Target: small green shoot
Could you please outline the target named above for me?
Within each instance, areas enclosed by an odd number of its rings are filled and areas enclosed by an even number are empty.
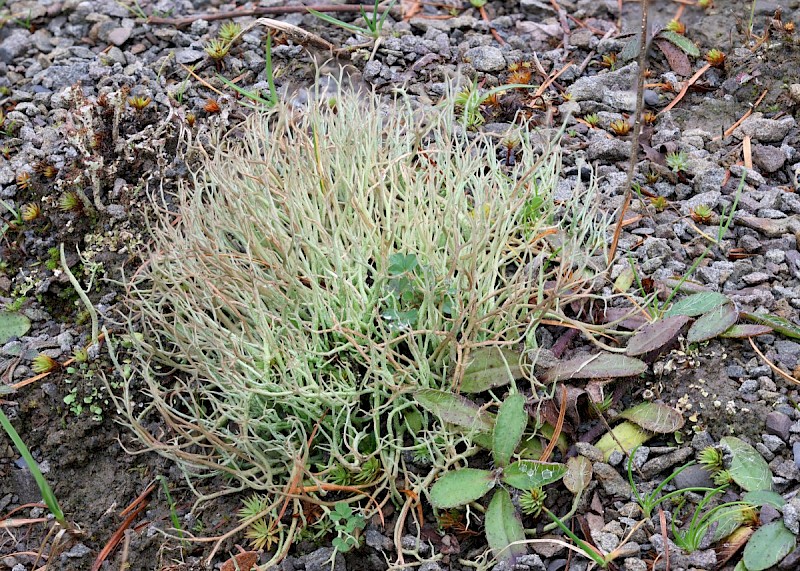
[[[269,94],[266,99],[259,93],[242,88],[220,74],[217,75],[218,79],[241,95],[247,98],[263,107],[272,108],[277,104],[279,99],[274,81],[274,77],[272,59],[272,38],[269,33],[267,36],[265,52],[265,73],[269,88]],[[253,109],[258,107],[244,103],[243,104]]]
[[[177,513],[176,504],[170,493],[167,480],[163,475],[160,475],[155,478],[160,481],[161,486],[168,504],[170,513],[170,519],[174,530],[176,530],[178,536],[183,538],[184,534],[181,526],[180,519]]]
[[[741,501],[727,502],[716,506],[704,512],[705,507],[719,494],[725,490],[728,486],[721,486],[710,491],[697,505],[687,528],[682,531],[677,529],[673,520],[672,525],[673,539],[674,543],[686,552],[691,553],[699,549],[703,540],[714,524],[730,516],[732,510],[743,513],[753,508],[752,504]]]
[[[665,159],[667,165],[671,168],[673,172],[685,172],[688,166],[688,154],[684,151],[667,152]]]
[[[70,528],[61,509],[56,497],[48,483],[44,477],[29,450],[1,408],[0,411],[0,423],[12,441],[27,465],[38,486],[44,502],[58,523],[68,530]]]
[[[359,513],[355,513],[350,505],[345,502],[338,502],[334,505],[334,509],[329,512],[328,517],[334,522],[334,528],[337,533],[337,537],[332,540],[332,544],[335,550],[341,553],[346,553],[355,548],[360,544],[360,533],[366,525],[364,517]]]
[[[365,22],[365,27],[363,27],[343,21],[337,18],[310,8],[308,8],[309,13],[326,22],[342,28],[354,33],[377,40],[381,36],[383,27],[391,8],[397,0],[393,0],[384,10],[379,16],[379,8],[380,0],[375,0],[372,13],[369,17],[362,6],[361,9],[361,15]]]

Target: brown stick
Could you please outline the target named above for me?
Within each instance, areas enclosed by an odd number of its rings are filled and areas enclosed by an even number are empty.
[[[354,13],[359,13],[366,6],[355,4],[346,4],[342,5],[291,6],[259,7],[247,10],[237,10],[224,12],[195,14],[195,15],[176,18],[166,18],[151,16],[146,21],[150,24],[173,25],[179,28],[191,25],[195,21],[203,19],[207,21],[245,17],[294,13],[307,13],[311,9],[321,12]],[[387,8],[378,8],[379,13],[386,12]],[[369,7],[370,12],[374,7]]]
[[[617,223],[609,250],[608,261],[608,268],[613,264],[624,221],[625,214],[631,202],[633,178],[638,160],[639,140],[642,129],[642,113],[644,101],[644,79],[648,47],[647,37],[648,27],[648,0],[642,0],[642,17],[640,35],[640,42],[638,58],[637,89],[637,99],[632,140],[631,154],[625,188],[625,198],[619,214]]]
[[[664,108],[659,113],[659,115],[670,110],[684,97],[688,90],[706,71],[712,67],[710,63],[707,63],[702,67],[685,83],[680,91],[672,101]]]

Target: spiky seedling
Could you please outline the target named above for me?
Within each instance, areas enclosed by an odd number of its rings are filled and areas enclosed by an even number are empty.
[[[241,33],[242,29],[238,23],[234,22],[224,22],[220,27],[218,33],[219,39],[230,44],[231,44],[236,37]]]
[[[732,483],[733,479],[729,471],[724,469],[712,475],[712,480],[716,486],[723,486]]]
[[[205,52],[214,63],[217,68],[220,69],[223,59],[228,55],[230,48],[230,43],[224,40],[217,38],[210,40],[204,48]]]
[[[591,113],[584,116],[584,121],[591,127],[596,127],[600,121],[600,116],[596,113]]]
[[[202,109],[207,113],[212,114],[221,112],[221,107],[217,101],[209,98],[206,101]]]
[[[610,130],[617,136],[623,136],[628,134],[631,130],[631,126],[629,122],[623,119],[618,119],[611,122],[609,126]]]
[[[70,212],[77,213],[82,211],[84,207],[83,201],[77,192],[73,191],[68,191],[59,196],[58,207],[61,212]]]
[[[668,152],[665,158],[666,164],[675,172],[685,172],[688,166],[688,154],[684,151]]]
[[[145,96],[135,96],[128,99],[128,102],[131,107],[138,112],[139,112],[146,108],[152,101],[151,97]]]
[[[599,63],[602,67],[605,67],[613,70],[616,65],[618,57],[616,52],[612,52],[604,55]]]
[[[666,26],[666,30],[682,35],[684,35],[686,31],[686,27],[684,23],[678,20],[672,19]]]
[[[714,48],[709,50],[705,57],[706,61],[711,65],[715,67],[721,67],[724,63],[726,55],[718,49]]]
[[[27,203],[20,208],[20,213],[22,220],[26,222],[30,222],[38,219],[41,215],[41,208],[38,204],[34,203]]]
[[[0,154],[6,159],[10,159],[10,158],[12,151],[11,147],[7,145],[4,145],[0,150]]]
[[[75,362],[80,363],[85,363],[89,361],[89,354],[87,349],[81,347],[77,349],[73,352],[73,358]]]
[[[38,374],[48,373],[57,370],[60,365],[55,359],[45,354],[40,354],[33,359],[32,362],[31,369]]]
[[[717,448],[713,446],[709,446],[700,451],[698,457],[698,461],[701,466],[708,471],[715,474],[724,469],[723,460],[723,453]]]
[[[657,119],[657,115],[653,112],[648,110],[642,113],[642,120],[645,124],[652,125],[656,123]]]
[[[194,127],[196,120],[196,115],[193,113],[187,113],[185,117],[187,125],[190,127]]]
[[[520,495],[519,502],[520,508],[523,513],[536,517],[540,515],[546,499],[546,494],[542,488],[534,488]]]
[[[662,196],[658,196],[650,198],[651,206],[653,206],[657,212],[661,212],[665,210],[668,206],[668,202],[666,198]]]
[[[702,224],[707,224],[711,219],[713,215],[713,209],[705,204],[701,204],[691,209],[690,214],[691,218],[696,222]]]
[[[368,459],[361,467],[361,469],[353,478],[354,482],[360,485],[369,483],[375,480],[381,468],[380,461],[375,457]]]
[[[649,170],[644,174],[646,183],[651,185],[656,183],[660,180],[661,176],[657,171]]]
[[[53,178],[59,173],[58,168],[46,161],[39,161],[34,167],[34,172],[35,172],[45,178]]]

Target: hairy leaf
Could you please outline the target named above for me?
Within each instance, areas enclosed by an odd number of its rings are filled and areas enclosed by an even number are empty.
[[[659,34],[660,37],[667,40],[682,50],[691,57],[698,57],[700,54],[698,47],[690,40],[684,36],[668,30],[662,30]]]
[[[431,389],[425,389],[415,393],[415,399],[421,406],[440,417],[444,421],[471,430],[486,432],[491,431],[494,423],[492,416],[481,410],[477,405],[466,399],[448,392]]]
[[[581,494],[591,481],[593,471],[591,463],[588,459],[582,456],[576,456],[568,459],[566,464],[567,470],[563,477],[564,485],[569,491],[575,495]]]
[[[607,461],[614,450],[618,450],[628,453],[638,446],[642,445],[654,435],[635,424],[627,421],[620,424],[612,429],[613,434],[607,433],[602,436],[595,446],[604,454],[604,459]],[[621,444],[624,450],[620,449],[617,440]]]
[[[751,324],[738,324],[731,327],[720,335],[720,337],[727,338],[744,338],[753,337],[770,333],[774,330],[767,325]]]
[[[653,42],[662,52],[667,59],[669,66],[675,73],[683,76],[687,76],[691,75],[691,64],[685,52],[675,46],[670,40],[659,38],[655,38]]]
[[[744,501],[759,507],[769,505],[777,510],[782,511],[786,501],[780,494],[769,490],[765,490],[756,490],[745,493],[742,499]]]
[[[762,571],[770,568],[778,563],[796,547],[796,537],[785,526],[782,520],[777,520],[760,527],[750,538],[744,550],[743,561],[748,571]]]
[[[688,322],[690,318],[684,315],[677,315],[661,319],[641,327],[629,341],[627,346],[626,353],[631,356],[636,356],[645,354],[660,349],[675,340],[684,326]]]
[[[510,465],[505,469],[501,478],[503,482],[516,488],[523,490],[529,490],[532,488],[541,487],[559,480],[566,472],[568,466],[558,463],[546,462],[542,462],[531,460],[520,460]]]
[[[738,311],[732,303],[728,303],[720,306],[698,318],[692,325],[687,334],[687,342],[694,343],[705,341],[713,338],[719,336],[735,324],[738,318]]]
[[[460,387],[462,393],[478,393],[493,388],[507,385],[510,381],[524,376],[524,370],[521,364],[522,355],[517,351],[504,347],[483,347],[470,351],[470,362],[467,366]]]
[[[484,525],[488,543],[495,557],[500,561],[508,562],[508,568],[513,568],[516,558],[527,553],[525,544],[511,545],[515,542],[523,541],[525,537],[523,525],[507,491],[501,487],[495,493],[486,511]]]
[[[14,312],[0,311],[0,344],[4,344],[9,340],[15,337],[20,337],[26,333],[30,329],[31,325],[30,320],[25,316],[19,313]]]
[[[525,404],[525,397],[518,392],[508,396],[500,406],[492,435],[492,452],[495,465],[502,468],[509,464],[512,456],[520,441],[528,421],[528,415],[524,408]]]
[[[772,489],[772,476],[769,466],[757,450],[737,437],[723,437],[720,442],[723,447],[729,449],[732,455],[728,472],[735,483],[745,490],[750,491]]]
[[[678,430],[683,426],[684,422],[683,416],[678,410],[663,404],[652,402],[644,402],[622,412],[619,417],[633,422],[651,432],[667,434]]]
[[[580,379],[636,376],[646,371],[647,365],[639,359],[618,354],[602,353],[588,357],[579,357],[557,364],[548,371],[545,376],[547,381],[552,382],[568,379]]]
[[[464,468],[448,472],[435,482],[430,491],[430,501],[436,508],[453,508],[465,505],[482,497],[493,488],[496,482],[492,473],[488,471],[470,468]]]
[[[741,316],[746,319],[755,323],[768,326],[777,332],[791,338],[800,339],[800,326],[784,318],[769,314],[755,314],[742,311]]]
[[[680,315],[695,317],[708,312],[730,301],[729,297],[717,292],[701,292],[689,296],[678,301],[664,313],[665,317]]]

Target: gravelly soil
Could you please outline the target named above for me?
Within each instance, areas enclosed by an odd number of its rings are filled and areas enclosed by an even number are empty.
[[[34,324],[22,339],[2,339],[0,373],[4,387],[32,378],[32,359],[42,352],[62,362],[91,337],[86,314],[58,263],[57,246],[64,242],[67,259],[112,333],[122,332],[124,292],[115,280],[137,268],[148,242],[144,220],[155,215],[151,195],[168,196],[194,165],[186,143],[208,143],[208,134],[237,122],[248,110],[215,78],[216,68],[202,50],[221,22],[200,19],[187,26],[144,22],[135,11],[166,19],[233,10],[235,5],[189,1],[134,3],[21,0],[0,5],[0,179],[0,196],[5,202],[0,243],[0,308],[23,312]],[[749,8],[721,0],[710,12],[687,6],[681,19],[702,53],[715,46],[728,54],[723,68],[706,71],[680,103],[645,130],[637,178],[649,195],[666,197],[668,206],[660,213],[646,200],[634,199],[630,213],[643,216],[624,230],[620,246],[636,263],[641,274],[662,282],[684,274],[705,247],[695,227],[713,233],[723,206],[730,205],[742,171],[743,148],[748,140],[754,168],[747,172],[735,225],[692,276],[701,285],[727,293],[742,309],[767,311],[797,322],[800,305],[799,199],[800,44],[774,22],[776,9],[783,7],[782,26],[797,19],[798,0],[754,2],[753,34],[771,33],[764,43],[744,35],[750,19]],[[324,72],[344,63],[352,86],[373,86],[381,93],[402,85],[423,104],[438,101],[448,81],[490,87],[509,80],[509,63],[532,62],[535,85],[545,79],[536,72],[537,61],[545,75],[573,62],[548,93],[544,109],[522,99],[483,109],[486,129],[502,130],[517,109],[545,128],[572,112],[564,142],[566,174],[581,155],[596,165],[608,211],[620,205],[631,144],[610,134],[610,123],[630,116],[635,69],[621,60],[604,67],[602,56],[622,52],[639,23],[638,5],[625,2],[621,31],[616,30],[617,2],[562,1],[560,18],[548,2],[492,0],[486,7],[493,28],[506,43],[501,46],[477,10],[454,2],[452,10],[426,5],[408,21],[390,17],[377,50],[335,27],[301,13],[273,16],[350,49],[335,56],[278,34],[273,59],[280,94],[299,98],[313,83],[317,64]],[[152,453],[144,453],[118,419],[101,379],[116,374],[103,349],[99,357],[3,395],[3,408],[42,467],[69,519],[83,534],[61,545],[48,563],[51,569],[87,570],[124,519],[120,512],[155,481],[147,506],[103,568],[118,569],[124,558],[132,569],[202,569],[221,564],[248,542],[241,533],[225,541],[209,565],[209,543],[183,543],[160,532],[172,527],[168,488],[182,529],[208,538],[234,528],[237,498],[194,506],[194,496],[176,466]],[[658,359],[646,384],[624,387],[625,403],[653,397],[679,408],[688,421],[682,439],[697,448],[731,434],[755,443],[772,467],[777,490],[791,498],[800,485],[796,451],[800,429],[797,392],[742,341],[713,341],[697,349],[681,347]],[[46,514],[42,507],[20,507],[41,501],[36,485],[10,441],[0,440],[0,517],[35,518]],[[0,569],[33,569],[37,551],[52,549],[46,525],[24,523],[0,530]],[[219,71],[249,87],[264,90],[264,27],[254,27],[224,61]],[[613,478],[599,478],[584,514],[605,534],[621,538],[619,519],[631,506]],[[647,101],[657,113],[703,61],[692,59],[690,74],[678,74],[660,51],[652,50]],[[370,525],[365,549],[336,560],[336,569],[384,569],[394,558],[389,531]],[[797,378],[800,344],[781,335],[764,335],[756,341],[766,357]],[[422,569],[460,569],[485,548],[482,537],[449,534],[461,547]],[[284,569],[324,569],[331,552],[309,543],[296,546]],[[545,548],[525,569],[582,569],[584,564]],[[623,568],[644,570],[655,555],[650,537],[642,535]],[[672,19],[679,4],[653,1],[651,22],[656,30]],[[664,154],[675,149],[689,153],[686,175],[676,176],[664,163]],[[74,188],[82,189],[90,201],[82,213],[59,207]],[[15,224],[15,211],[25,204],[39,204],[40,217]],[[704,203],[716,212],[707,224],[691,222],[689,211]],[[713,568],[715,560],[675,561],[673,567]],[[724,132],[758,102],[754,115],[731,134]],[[137,96],[153,99],[141,112],[125,101]],[[553,494],[550,507],[568,509],[567,498]],[[621,256],[611,273],[615,279],[630,263]],[[564,333],[554,327],[542,334],[553,343]],[[597,128],[577,120],[597,112]],[[205,110],[209,97],[219,102],[220,113]],[[430,535],[438,551],[450,544]],[[646,181],[649,171],[662,174],[657,182]],[[282,6],[284,2],[266,0],[261,6]],[[670,452],[654,446],[653,458]],[[406,11],[419,3],[403,0]],[[672,438],[654,444],[675,446]]]

